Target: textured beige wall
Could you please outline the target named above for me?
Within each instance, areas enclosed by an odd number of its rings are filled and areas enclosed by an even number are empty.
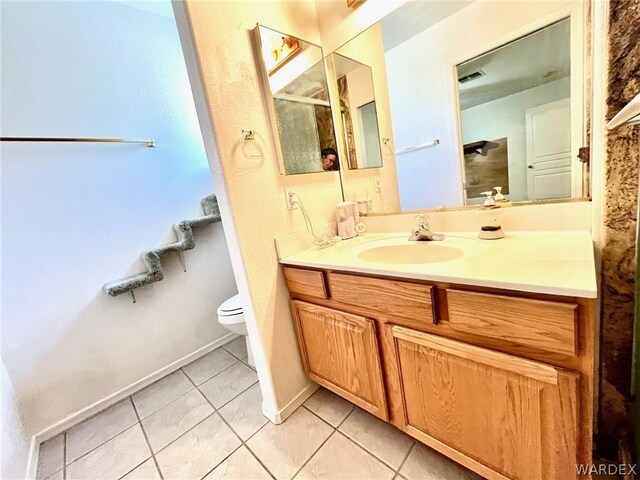
[[[640,162],[640,126],[618,128],[607,135],[607,152],[605,178],[604,236],[605,240],[602,255],[602,297],[600,357],[601,377],[599,419],[600,448],[617,447],[613,440],[622,436],[630,395],[631,364],[633,327],[636,230],[638,187],[638,169]],[[610,5],[607,116],[608,121],[640,91],[640,3],[636,1],[612,1]]]
[[[215,145],[207,144],[214,182],[219,182],[221,206],[239,289],[245,301],[248,329],[253,342],[259,376],[266,409],[280,410],[309,385],[301,368],[288,301],[288,293],[274,247],[274,236],[305,229],[300,210],[289,212],[285,207],[284,187],[290,187],[300,195],[315,225],[319,226],[332,220],[334,203],[341,201],[341,190],[337,171],[285,177],[279,175],[273,141],[252,51],[250,31],[258,22],[270,28],[293,35],[311,43],[320,44],[314,3],[310,1],[285,2],[255,1],[206,2],[187,0],[185,4],[191,31],[188,40],[192,41],[199,64],[199,72],[194,72],[194,64],[189,67],[195,89],[193,74],[199,74],[204,96],[195,93],[201,125],[211,124],[212,131],[203,131],[204,140],[215,138]],[[264,153],[263,159],[248,159],[244,156],[240,133],[243,128],[257,131],[257,144]],[[185,44],[185,26],[180,30]]]

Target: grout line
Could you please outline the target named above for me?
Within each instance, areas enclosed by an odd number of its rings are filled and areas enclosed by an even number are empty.
[[[150,452],[152,458],[158,472],[160,476],[161,480],[165,480],[163,474],[155,457],[154,451],[150,444],[147,434],[141,421],[141,419],[134,402],[133,401],[132,396],[129,396],[132,405],[139,424],[146,442]],[[149,459],[145,459],[144,463]]]
[[[191,364],[186,365],[186,366],[179,369],[189,380],[193,385],[197,388],[207,382],[214,378],[231,367],[239,363],[243,363],[233,355],[227,351],[231,357],[235,359],[235,361],[218,372],[212,376],[208,378],[199,384],[196,384],[187,373],[184,368]],[[192,364],[205,356],[200,357],[192,362]],[[208,353],[214,352],[220,348],[224,347],[219,347]]]
[[[67,431],[63,432],[63,480],[67,480],[67,464],[66,460],[67,454]]]
[[[292,479],[293,480],[302,470],[314,457],[319,451],[329,440],[337,431],[337,429],[334,429],[328,436],[319,446],[302,465],[296,472],[293,476]]]
[[[215,411],[223,422],[233,433],[240,440],[240,445],[235,449],[226,457],[217,464],[201,478],[206,477],[210,473],[234,453],[244,446],[256,459],[260,464],[273,479],[275,479],[275,477],[255,454],[246,444],[250,439],[266,426],[269,422],[268,420],[259,428],[244,441],[235,430],[213,405],[206,396],[198,389],[198,390]],[[225,404],[220,407],[221,408],[232,401],[257,383],[256,382]]]
[[[176,397],[152,412],[142,417],[138,413],[132,398],[133,394],[131,397],[132,401],[134,404],[134,409],[139,420],[139,423],[142,424],[142,419],[147,419],[158,413],[159,411],[175,402],[198,388],[194,387]]]
[[[303,404],[298,408],[303,408],[329,426],[333,429],[339,428],[331,424],[326,420],[319,415],[314,412]],[[338,424],[341,425],[342,421]]]
[[[398,473],[392,465],[383,460],[350,437],[341,431],[337,430],[337,433],[344,437],[344,438],[352,443],[357,447],[364,452],[368,454],[390,470],[394,473],[394,478]],[[409,450],[411,450],[414,444],[413,443]]]
[[[223,408],[227,405],[232,402],[245,392],[253,387],[260,382],[256,381],[248,387],[246,388],[236,395],[231,399],[226,402],[219,407],[213,407],[217,410],[219,410]],[[198,388],[198,389],[203,396],[208,399],[204,393]]]
[[[148,387],[148,385],[127,397],[133,406],[137,421],[122,430],[77,458],[67,464],[67,447],[68,437],[67,432],[78,425],[84,423],[108,410],[119,403],[124,402],[126,399],[121,400],[86,419],[74,425],[63,431],[64,437],[63,475],[63,480],[66,480],[66,474],[67,466],[77,461],[117,437],[137,424],[139,424],[143,432],[144,437],[151,452],[151,457],[144,459],[145,463],[149,458],[153,458],[156,467],[162,480],[164,480],[163,475],[156,460],[155,455],[151,447],[138,412],[133,401],[132,396]],[[212,407],[214,411],[188,430],[177,437],[157,452],[158,454],[194,428],[216,413],[217,409],[213,406],[207,397],[200,390],[198,386],[182,368],[175,371],[180,370],[194,387],[161,407],[145,417],[145,419],[153,415],[163,408],[194,390],[198,391]],[[252,368],[241,360],[237,360],[199,385],[202,385],[213,378],[237,363],[241,362],[250,368]],[[241,441],[241,446],[245,444],[235,431],[221,415],[218,415],[223,421]],[[220,407],[221,408],[234,400],[243,393],[260,382],[256,382]],[[265,426],[269,423],[268,421],[263,425],[247,439],[247,441]],[[171,372],[150,385],[158,382],[174,372]],[[232,354],[228,352],[233,358],[238,359]],[[221,346],[211,351],[224,347]],[[267,470],[267,471],[273,478],[273,475]],[[217,467],[222,461],[215,466]]]
[[[363,450],[371,455],[392,470],[397,473],[396,467],[395,467],[388,461],[383,459],[377,454],[370,449],[362,443],[357,438],[353,437],[347,433],[340,430],[340,432],[343,436],[351,441]],[[415,444],[415,440],[409,437],[413,441],[405,457],[402,457],[406,460],[408,454],[413,448]],[[404,435],[406,435],[403,431],[399,431]]]
[[[292,478],[293,480],[308,463],[329,440],[336,432],[342,433],[338,429],[351,415],[355,410],[355,406],[336,427],[334,427],[323,419],[318,415],[313,412],[303,404],[301,406],[314,415],[319,418],[332,428],[333,430],[325,440],[321,444],[303,464],[300,468],[294,475]]]
[[[131,473],[139,467],[153,457],[149,457],[147,458],[146,458],[140,463],[135,466],[130,470],[123,474],[122,476],[118,477],[118,480],[120,480],[125,477]]]
[[[413,444],[412,444],[401,463],[400,464],[397,469],[396,472],[397,475],[401,475],[400,471],[406,462],[416,445],[416,441],[414,440]]]
[[[244,444],[245,447],[250,453],[257,461],[268,474],[269,475],[270,475],[272,479],[276,480],[276,478],[258,456],[253,451],[248,445]],[[263,425],[258,431],[259,431],[267,424]],[[258,433],[259,432],[255,432],[252,436],[256,433]]]
[[[336,428],[337,431],[348,419],[356,410],[356,409],[360,407],[354,406],[350,412],[347,415],[339,424]]]
[[[215,411],[223,422],[236,436],[241,442],[240,446],[232,452],[220,462],[216,465],[210,471],[205,474],[205,477],[214,470],[231,455],[244,446],[272,478],[275,480],[276,478],[266,466],[250,448],[246,443],[267,425],[270,423],[268,420],[246,439],[246,441],[241,438],[240,436],[224,417],[220,413],[209,400],[200,390],[196,385],[196,387]],[[256,382],[244,390],[220,407],[220,409],[230,403],[255,385],[260,382]]]
[[[246,347],[246,336],[242,336],[229,342],[221,346],[223,349],[236,358],[240,361],[243,361],[244,359],[240,358],[232,352],[225,348],[228,345],[236,341],[242,339],[244,342]],[[248,358],[248,353],[246,358],[245,356],[245,359]]]
[[[131,428],[131,427],[135,426],[138,422],[136,422],[127,426],[122,430],[110,437],[100,444],[92,448],[88,451],[84,453],[80,456],[76,458],[72,461],[67,464],[71,465],[92,452],[101,447],[110,441],[114,439]],[[81,422],[76,425],[80,425],[86,422]],[[125,400],[121,400],[119,403]],[[64,432],[66,433],[68,430]],[[76,427],[75,426],[70,428]],[[65,460],[66,463],[66,457]]]
[[[216,468],[229,458],[243,446],[241,443],[237,448],[234,449],[227,455],[215,465],[214,465],[212,469],[206,472],[200,479],[201,480],[203,479],[216,469]]]
[[[216,412],[214,411],[201,420],[188,430],[184,432],[174,439],[169,443],[161,448],[156,454],[156,455],[162,452],[163,451],[182,437],[198,426],[206,420],[210,418],[212,416],[216,414]]]

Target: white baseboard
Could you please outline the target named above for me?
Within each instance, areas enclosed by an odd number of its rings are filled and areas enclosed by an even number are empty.
[[[318,384],[311,382],[308,386],[301,390],[289,403],[279,410],[274,410],[270,408],[263,402],[262,407],[263,414],[274,424],[280,424],[283,422],[296,410],[319,388]]]
[[[160,369],[149,375],[83,409],[70,415],[61,421],[47,428],[35,435],[32,439],[32,448],[35,441],[36,454],[34,463],[37,467],[37,448],[39,444],[53,437],[75,425],[91,417],[132,394],[195,360],[200,357],[225,344],[226,344],[240,336],[230,332],[217,340],[208,344]],[[33,457],[30,454],[30,463]]]

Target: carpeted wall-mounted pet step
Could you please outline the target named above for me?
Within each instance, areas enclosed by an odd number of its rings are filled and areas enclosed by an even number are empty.
[[[171,253],[181,253],[195,248],[195,240],[192,227],[213,223],[221,222],[217,199],[215,195],[210,195],[201,200],[204,215],[194,219],[180,221],[173,226],[177,238],[176,242],[142,253],[142,259],[148,271],[146,272],[106,283],[103,287],[104,291],[111,296],[115,296],[129,292],[135,303],[134,289],[156,282],[161,281],[164,277],[164,272],[161,261],[163,255]]]

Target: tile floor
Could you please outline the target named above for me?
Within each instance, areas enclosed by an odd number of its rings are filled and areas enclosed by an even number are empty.
[[[262,414],[260,392],[255,371],[246,364],[245,339],[240,338],[210,353],[41,445],[37,478],[41,480],[74,480],[221,479],[244,480],[278,479],[437,480],[473,479],[478,477],[414,441],[408,436],[326,390],[320,389],[281,425],[271,424]]]

